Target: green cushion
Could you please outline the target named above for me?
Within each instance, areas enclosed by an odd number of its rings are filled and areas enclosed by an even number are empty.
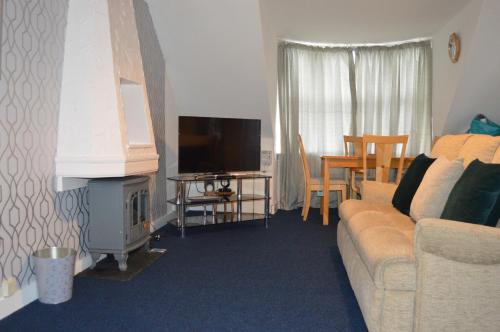
[[[394,194],[392,201],[393,206],[402,213],[409,215],[411,202],[427,170],[434,161],[435,159],[427,157],[425,154],[420,154],[413,161],[402,178]]]
[[[451,191],[443,211],[441,218],[491,226],[495,226],[500,216],[500,164],[486,164],[476,159],[470,163]]]

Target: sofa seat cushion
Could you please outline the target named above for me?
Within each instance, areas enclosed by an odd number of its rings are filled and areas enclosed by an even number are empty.
[[[361,211],[348,218],[341,219],[371,277],[377,288],[396,290],[416,290],[416,274],[415,259],[413,255],[413,234],[415,226],[411,218],[393,209],[383,208],[378,206],[379,210],[367,210]],[[362,206],[367,209],[367,205],[359,204],[358,209]]]
[[[387,204],[386,205],[375,202],[369,202],[364,200],[350,199],[341,203],[339,210],[339,216],[341,220],[349,220],[355,215],[361,212],[368,211],[378,211],[386,213],[396,213],[399,211],[391,205]]]

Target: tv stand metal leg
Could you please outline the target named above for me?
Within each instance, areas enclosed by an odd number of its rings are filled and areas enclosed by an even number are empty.
[[[203,207],[204,211],[203,209],[203,224],[205,227],[207,220],[207,207],[205,204]]]
[[[265,204],[264,208],[265,220],[265,227],[268,228],[268,224],[270,211],[270,178],[265,178]]]
[[[178,186],[180,201],[180,205],[178,205],[178,222],[180,222],[181,232],[181,237],[184,238],[185,236],[185,226],[186,212],[185,199],[185,195],[186,183],[182,181],[181,181],[179,186]]]
[[[242,220],[242,179],[237,179],[237,222],[241,222]]]

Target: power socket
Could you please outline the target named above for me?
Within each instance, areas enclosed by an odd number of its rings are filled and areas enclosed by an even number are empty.
[[[261,153],[261,164],[262,168],[267,168],[271,166],[272,164],[272,151],[266,150],[262,150]]]
[[[15,278],[11,277],[6,280],[3,280],[2,285],[2,293],[3,297],[8,297],[14,294],[17,290],[17,282]]]

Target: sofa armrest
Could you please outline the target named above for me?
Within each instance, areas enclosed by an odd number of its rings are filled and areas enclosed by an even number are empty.
[[[386,183],[374,181],[362,181],[361,186],[361,194],[362,200],[374,203],[378,203],[386,205],[392,205],[392,199],[395,191],[397,187],[397,185],[393,183]]]
[[[417,224],[414,235],[414,251],[417,267],[417,278],[416,282],[414,331],[497,331],[500,324],[500,316],[497,311],[500,306],[500,228],[491,227],[441,219],[422,219]]]
[[[447,259],[463,263],[489,265],[496,264],[500,264],[500,228],[479,225],[448,220],[440,219],[422,219],[417,223],[415,234],[416,255],[418,256],[419,252],[426,252]]]

